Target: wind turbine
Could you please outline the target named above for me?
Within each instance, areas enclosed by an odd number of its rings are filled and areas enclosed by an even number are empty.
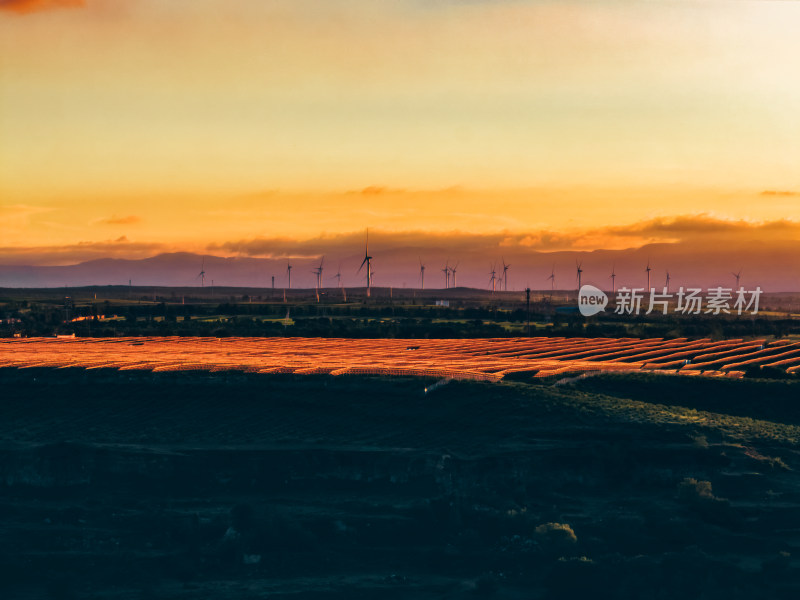
[[[612,295],[616,293],[616,289],[615,280],[616,276],[615,271],[615,267],[612,263],[612,272],[610,276],[612,280]]]
[[[453,288],[457,287],[456,272],[457,267],[460,261],[457,261],[456,265],[450,269],[452,273],[453,280],[453,284],[452,286]]]
[[[372,275],[371,262],[372,258],[369,254],[368,247],[368,228],[367,230],[366,237],[365,256],[357,272],[358,275],[361,271],[365,264],[367,268],[367,297],[371,296]]]
[[[670,281],[671,279],[669,271],[666,271],[666,276],[665,285],[666,293],[670,293],[669,292]]]
[[[319,265],[319,267],[315,268],[312,272],[316,274],[317,278],[317,283],[316,287],[318,291],[321,287],[324,258],[323,256]]]
[[[425,266],[422,262],[420,256],[419,258],[420,268],[420,272],[421,290],[424,290],[424,278]]]
[[[450,273],[449,260],[448,258],[445,268],[441,270],[443,271],[445,275],[446,281],[445,289],[449,288],[449,279]]]
[[[495,263],[491,265],[491,270],[489,274],[491,275],[490,279],[490,283],[492,288],[492,292],[494,293],[496,288],[496,279],[497,281],[496,272],[496,263]]]
[[[337,273],[330,278],[333,279],[337,279],[337,287],[341,288],[341,272],[340,266],[341,268],[341,263],[339,263],[339,266],[337,270]]]
[[[581,275],[583,271],[582,268],[582,262],[578,262],[576,259],[576,264],[577,280],[578,290],[580,290],[581,286]]]
[[[651,270],[652,270],[650,266],[649,259],[648,260],[647,265],[645,270],[647,274],[647,285],[646,289],[648,293],[651,288],[650,274]]]
[[[742,269],[740,268],[741,269],[737,272],[732,274],[736,281],[736,289],[738,290],[740,287],[740,278]]]
[[[201,287],[204,287],[204,280],[205,276],[204,265],[204,256],[202,259],[201,266],[201,270],[197,277],[201,279]]]
[[[503,271],[502,275],[504,284],[504,291],[508,291],[507,288],[507,277],[508,269],[509,269],[511,265],[505,263],[504,258],[502,258],[503,267]]]
[[[547,279],[551,281],[551,297],[554,290],[555,275],[554,266],[555,265],[553,265],[550,276],[545,279]]]
[[[287,265],[288,285],[288,289],[291,289],[291,271],[293,267],[292,266],[288,260],[287,261]]]

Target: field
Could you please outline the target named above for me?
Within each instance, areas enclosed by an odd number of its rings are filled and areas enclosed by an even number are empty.
[[[795,598],[800,591],[800,405],[800,382],[790,375],[800,366],[800,344],[791,341],[579,338],[509,338],[462,340],[388,340],[308,338],[69,338],[0,339],[0,598],[29,599],[424,598]],[[747,369],[767,368],[786,379],[742,378]]]
[[[515,382],[450,381],[427,378],[242,373],[31,366],[0,369],[0,515],[1,598],[159,599],[454,598],[796,598],[800,590],[800,479],[798,382],[635,374],[607,374],[557,386]]]

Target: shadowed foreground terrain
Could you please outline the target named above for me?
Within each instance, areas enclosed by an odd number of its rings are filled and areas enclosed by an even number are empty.
[[[29,368],[0,370],[0,598],[218,599],[237,598],[520,598],[796,598],[800,593],[800,456],[796,382],[704,380],[701,393],[692,393],[697,378],[616,375],[590,378],[559,386],[518,383],[451,382],[423,393],[429,379],[131,371]]]

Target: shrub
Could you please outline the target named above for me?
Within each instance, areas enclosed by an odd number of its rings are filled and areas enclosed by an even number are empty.
[[[712,486],[709,481],[701,480],[699,481],[693,478],[686,478],[678,484],[678,495],[679,499],[690,502],[709,500],[717,500],[713,494],[712,490]]]
[[[536,527],[534,532],[535,536],[541,543],[554,549],[562,549],[576,544],[578,540],[576,535],[573,530],[568,524],[556,523],[551,523],[540,524]]]
[[[705,521],[728,528],[735,529],[741,526],[742,518],[727,499],[718,498],[713,493],[711,483],[703,480],[699,481],[693,478],[686,478],[678,484],[678,499],[686,504],[690,511]]]

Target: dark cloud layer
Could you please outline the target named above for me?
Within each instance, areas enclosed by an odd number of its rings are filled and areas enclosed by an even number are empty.
[[[113,240],[94,242],[80,242],[75,244],[55,246],[5,247],[0,247],[0,264],[7,265],[68,265],[91,260],[107,258],[121,258],[142,259],[171,249],[163,244],[130,242],[124,235]]]
[[[409,254],[415,252],[430,252],[477,256],[500,252],[540,251],[545,252],[634,248],[649,243],[692,243],[694,247],[701,247],[705,244],[717,244],[726,240],[755,241],[800,240],[800,223],[787,220],[760,222],[718,219],[708,215],[688,215],[668,218],[658,218],[625,226],[617,226],[567,232],[544,230],[518,233],[468,234],[455,231],[432,234],[423,232],[371,232],[371,249],[401,249]],[[208,251],[254,257],[280,258],[320,256],[324,254],[357,253],[359,248],[363,248],[366,240],[363,231],[332,236],[321,236],[305,240],[294,240],[286,238],[258,238],[232,241],[209,245]]]
[[[642,222],[626,227],[611,227],[604,230],[609,234],[617,236],[657,236],[676,238],[683,240],[704,236],[713,236],[722,234],[748,237],[764,237],[768,239],[777,234],[785,234],[797,237],[800,233],[800,224],[786,219],[760,222],[754,222],[743,220],[730,220],[718,219],[708,215],[688,215],[668,218],[658,218]]]
[[[743,282],[773,291],[800,290],[800,276],[793,258],[800,253],[800,224],[791,221],[751,222],[718,219],[708,215],[652,219],[624,227],[609,227],[569,232],[541,231],[476,235],[456,231],[440,233],[370,231],[370,255],[374,257],[375,285],[416,287],[420,282],[420,260],[426,264],[425,287],[444,287],[444,265],[458,265],[458,285],[486,288],[493,265],[500,271],[502,261],[510,262],[509,289],[549,287],[548,274],[555,268],[557,289],[574,289],[576,260],[583,262],[584,282],[606,287],[612,266],[616,269],[618,285],[642,286],[645,265],[650,262],[655,285],[661,285],[668,269],[675,285],[731,285],[731,273],[742,269]],[[336,235],[323,235],[311,239],[265,238],[238,240],[209,245],[204,249],[206,274],[220,285],[268,285],[274,275],[277,287],[285,285],[287,260],[293,265],[292,284],[297,287],[313,287],[315,280],[314,270],[325,256],[325,285],[334,285],[333,275],[340,270],[344,286],[363,286],[363,273],[357,273],[365,252],[365,231]],[[189,285],[199,270],[202,258],[199,254],[163,255],[178,249],[159,244],[135,243],[121,237],[115,240],[54,247],[0,248],[0,265],[68,265],[99,258],[145,259],[141,271],[132,265],[108,266],[109,272],[93,276],[90,268],[83,279],[52,279],[62,286],[66,281],[103,282],[129,279],[161,285]],[[19,268],[14,277],[0,272],[0,287],[22,281]]]

